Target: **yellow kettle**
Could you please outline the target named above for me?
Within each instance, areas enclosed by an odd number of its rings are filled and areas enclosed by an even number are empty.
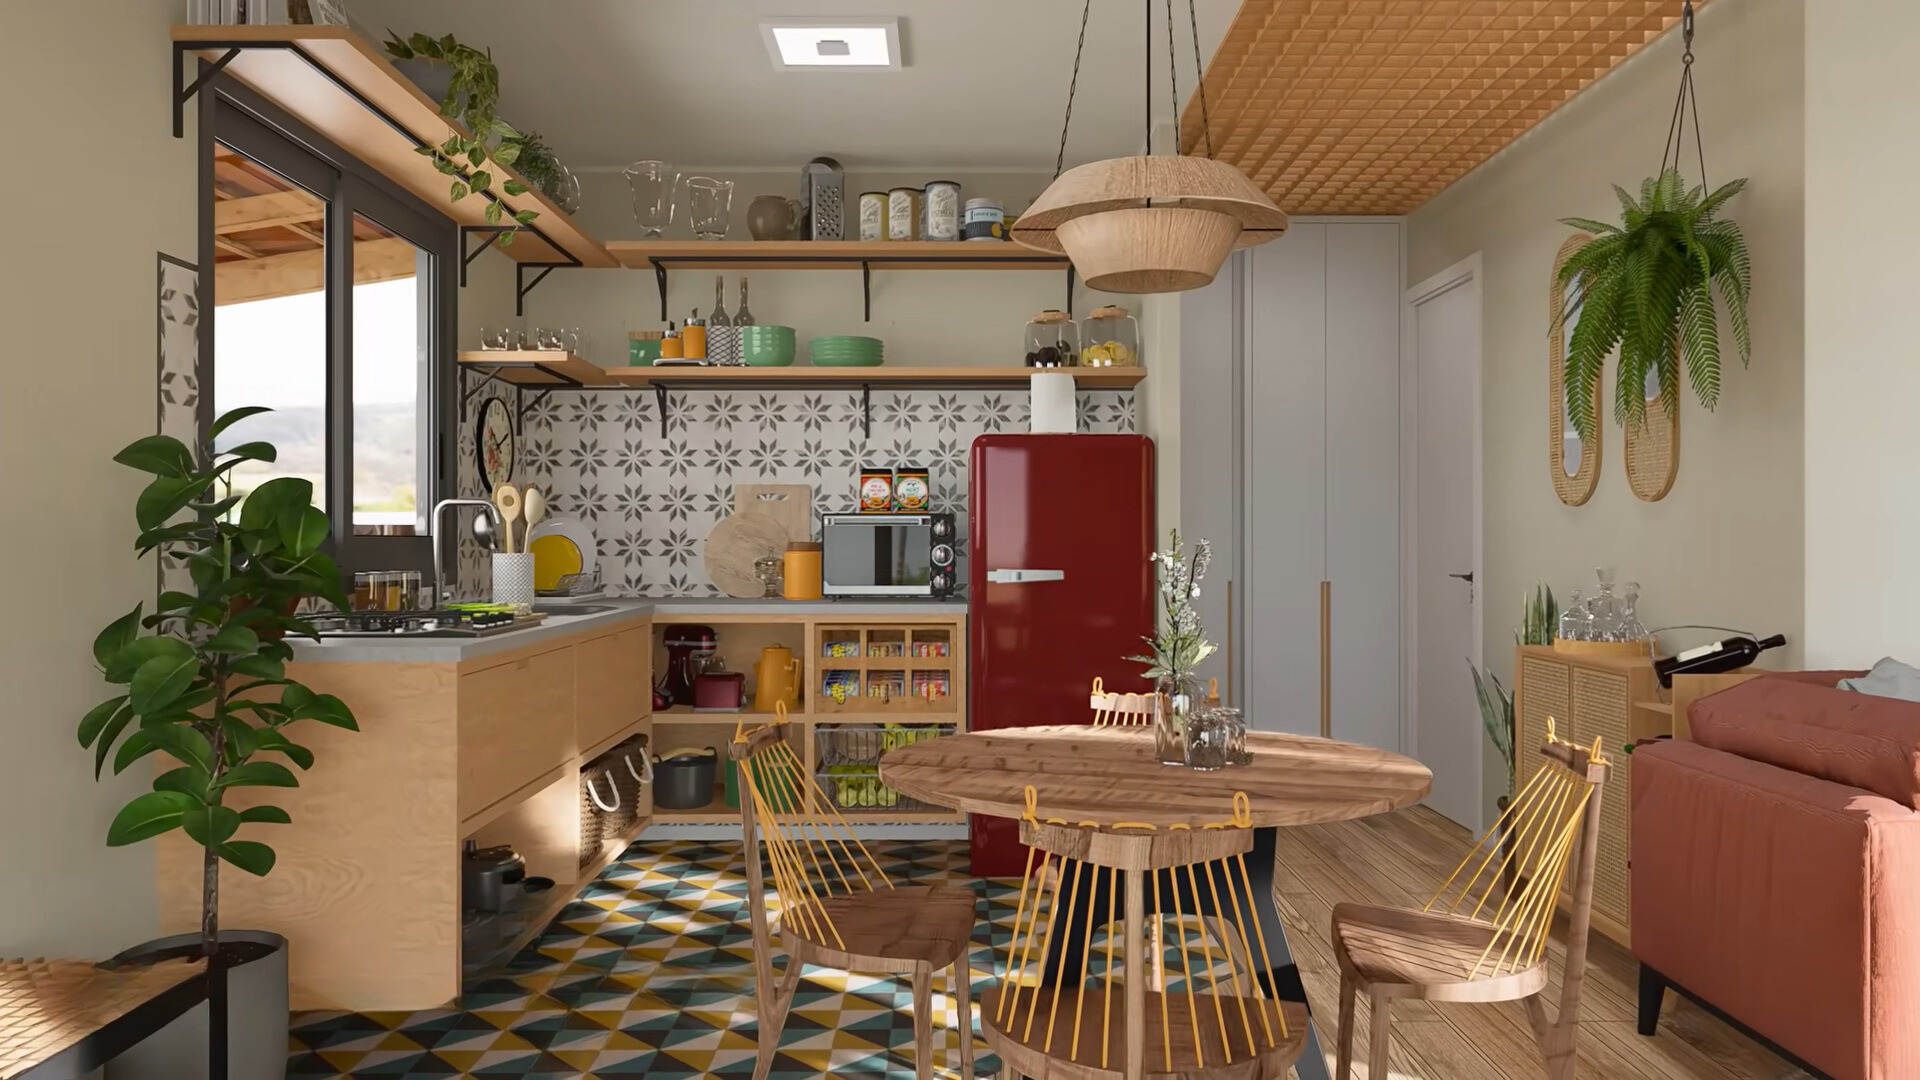
[[[787,647],[775,645],[763,648],[761,658],[755,669],[756,687],[753,707],[755,712],[773,712],[776,702],[783,702],[790,708],[798,706],[798,692],[802,663]]]

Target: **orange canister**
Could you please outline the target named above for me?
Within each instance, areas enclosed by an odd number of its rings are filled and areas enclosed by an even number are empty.
[[[783,569],[783,596],[790,600],[816,600],[822,598],[822,545],[817,542],[790,542],[784,554]]]

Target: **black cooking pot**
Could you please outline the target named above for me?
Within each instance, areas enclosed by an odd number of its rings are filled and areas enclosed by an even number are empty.
[[[470,840],[462,861],[462,886],[463,906],[470,910],[493,913],[505,911],[519,890],[512,887],[519,885],[526,877],[526,860],[506,845],[478,849]]]

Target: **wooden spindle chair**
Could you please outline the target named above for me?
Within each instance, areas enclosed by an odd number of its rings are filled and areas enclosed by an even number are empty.
[[[1597,740],[1586,748],[1556,739],[1550,718],[1543,763],[1518,796],[1423,909],[1393,908],[1342,903],[1332,911],[1333,939],[1341,972],[1337,1080],[1349,1080],[1352,1067],[1356,996],[1368,992],[1372,1011],[1369,1077],[1384,1080],[1388,1075],[1390,1003],[1396,998],[1475,1003],[1523,1000],[1551,1080],[1570,1080],[1574,1075],[1575,1045],[1586,954],[1603,788],[1611,768]],[[1544,1000],[1548,979],[1547,941],[1569,871],[1571,875],[1570,916],[1559,1005],[1550,1021]]]
[[[1105,691],[1103,678],[1096,676],[1092,681],[1090,704],[1093,715],[1092,727],[1117,726],[1148,726],[1153,721],[1154,700],[1151,694],[1129,693],[1109,693]]]
[[[864,974],[898,974],[912,977],[917,1078],[932,1078],[932,973],[947,968],[956,1002],[962,1076],[972,1074],[973,1038],[968,949],[975,921],[975,893],[964,885],[894,885],[786,740],[788,721],[784,703],[778,703],[774,721],[749,731],[740,723],[728,753],[738,765],[759,1016],[758,1052],[754,1080],[766,1080],[805,964]],[[762,862],[762,843],[779,910],[779,939],[788,961],[776,989]]]

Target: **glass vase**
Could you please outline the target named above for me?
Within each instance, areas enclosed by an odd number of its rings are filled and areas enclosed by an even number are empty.
[[[1190,674],[1160,675],[1155,682],[1154,728],[1157,758],[1161,764],[1183,766],[1187,765],[1187,744],[1190,716],[1199,707],[1201,700],[1196,680]]]

